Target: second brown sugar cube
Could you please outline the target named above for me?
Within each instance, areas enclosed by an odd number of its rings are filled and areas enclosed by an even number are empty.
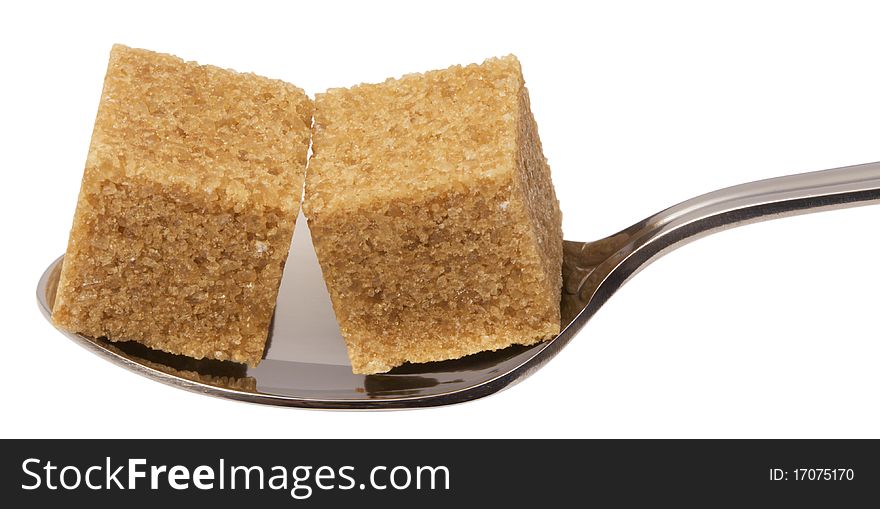
[[[318,94],[312,137],[313,154],[307,175],[304,207],[327,285],[355,373],[380,373],[407,362],[439,361],[518,344],[531,344],[554,337],[559,332],[562,247],[561,217],[518,61],[512,56],[464,66]]]

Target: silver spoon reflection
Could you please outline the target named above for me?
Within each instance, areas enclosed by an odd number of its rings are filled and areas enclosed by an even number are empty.
[[[565,241],[564,248],[561,333],[553,340],[530,347],[512,347],[494,352],[486,352],[452,361],[407,365],[381,375],[353,375],[311,243],[305,219],[300,216],[280,290],[276,312],[263,362],[255,368],[228,362],[193,359],[152,350],[132,342],[115,343],[61,331],[76,343],[118,365],[162,383],[208,395],[254,403],[296,407],[344,409],[384,409],[437,406],[467,401],[493,394],[529,376],[559,352],[618,288],[657,257],[690,241],[727,228],[785,216],[880,202],[880,162],[769,179],[718,190],[675,205],[611,236],[594,242]],[[60,257],[47,268],[37,285],[38,304],[46,317],[50,317],[62,261]]]

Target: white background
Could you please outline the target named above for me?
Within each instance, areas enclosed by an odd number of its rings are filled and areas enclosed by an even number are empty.
[[[514,52],[521,60],[564,215],[565,237],[585,241],[605,236],[674,203],[717,188],[766,177],[880,160],[880,12],[869,3],[829,2],[641,2],[402,2],[202,3],[150,1],[142,4],[5,2],[0,6],[2,191],[2,297],[4,390],[0,428],[4,437],[880,437],[880,349],[876,314],[880,281],[880,205],[804,216],[731,230],[683,247],[656,262],[616,294],[564,351],[530,379],[498,395],[459,406],[415,411],[346,413],[261,407],[209,398],[163,386],[116,367],[83,350],[54,330],[38,312],[33,292],[39,275],[65,248],[110,46],[117,42],[291,81],[310,93]]]

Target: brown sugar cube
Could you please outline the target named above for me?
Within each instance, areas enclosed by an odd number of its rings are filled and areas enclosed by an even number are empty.
[[[172,56],[116,45],[112,49],[53,312],[53,320],[61,328],[114,341],[134,340],[152,348],[199,359],[209,358],[256,365],[261,359],[299,207],[307,157],[313,104],[302,90],[284,82],[188,62]]]
[[[383,83],[329,91],[317,95],[312,156],[307,176],[304,207],[317,253],[355,373],[381,373],[401,364],[445,360],[516,344],[528,345],[554,337],[559,332],[562,247],[561,216],[518,60],[513,55],[483,63],[391,79]]]

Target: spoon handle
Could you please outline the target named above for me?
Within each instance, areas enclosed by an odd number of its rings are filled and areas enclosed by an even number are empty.
[[[880,202],[880,161],[865,164],[786,176],[752,182],[722,189],[699,196],[670,207],[635,224],[613,237],[618,239],[614,267],[626,259],[625,275],[627,279],[659,255],[711,233],[746,224],[793,215],[871,204]]]
[[[880,162],[865,164],[779,177],[747,183],[723,189],[699,196],[664,210],[640,223],[644,227],[660,228],[705,222],[693,234],[702,233],[704,227],[710,230],[791,215],[876,203],[880,200]]]
[[[880,162],[780,177],[733,186],[696,197],[664,210],[614,235],[592,242],[564,241],[563,272],[563,289],[561,303],[562,332],[521,367],[506,374],[505,378],[517,378],[535,370],[555,355],[623,284],[658,257],[693,240],[724,229],[765,220],[812,212],[876,203],[880,203]]]
[[[580,314],[579,321],[585,320],[612,294],[624,283],[658,257],[693,240],[721,230],[765,220],[825,210],[880,203],[880,162],[792,175],[746,183],[701,195],[659,212],[610,237],[591,243],[567,243],[565,268],[566,282],[565,293],[570,301],[566,307],[569,315]],[[585,308],[590,312],[582,313]]]

